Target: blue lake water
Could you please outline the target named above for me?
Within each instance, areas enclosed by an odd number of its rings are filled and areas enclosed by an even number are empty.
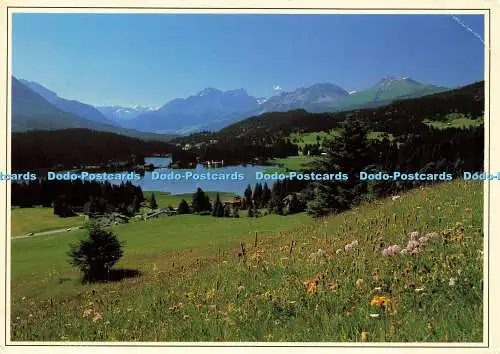
[[[144,159],[146,164],[151,164],[155,167],[153,171],[145,172],[140,181],[132,181],[133,184],[141,186],[143,191],[150,191],[167,192],[174,194],[193,193],[199,187],[205,191],[216,191],[233,193],[243,195],[244,191],[249,183],[252,187],[258,182],[264,183],[256,180],[256,172],[261,172],[265,170],[276,166],[241,165],[212,168],[208,168],[199,163],[195,169],[169,169],[167,166],[171,163],[171,158],[153,157],[149,157]],[[157,172],[161,174],[167,174],[170,172],[177,173],[182,175],[186,172],[192,172],[196,174],[202,174],[207,172],[216,173],[232,174],[236,172],[242,174],[243,180],[195,180],[191,179],[187,180],[183,179],[177,180],[152,180],[153,172]],[[269,188],[273,185],[273,181],[268,181]]]

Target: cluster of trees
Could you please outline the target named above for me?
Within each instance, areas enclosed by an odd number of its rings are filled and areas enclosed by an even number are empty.
[[[206,144],[195,150],[194,150],[199,160],[203,161],[210,160],[224,160],[225,164],[233,164],[250,163],[258,161],[265,161],[269,159],[289,156],[298,154],[298,147],[284,138],[267,138],[265,137],[236,139],[233,135],[232,137],[222,138],[215,143],[210,144]]]
[[[380,141],[367,139],[368,129],[366,124],[357,120],[349,120],[344,125],[344,132],[341,137],[333,138],[326,142],[325,147],[327,155],[316,159],[305,172],[328,173],[339,171],[353,176],[346,181],[325,181],[306,184],[300,181],[283,181],[288,193],[298,192],[307,200],[307,211],[314,216],[320,216],[328,213],[344,211],[368,197],[376,197],[385,196],[422,185],[442,182],[438,180],[361,181],[358,177],[360,171],[373,172],[391,172],[437,174],[450,173],[455,178],[460,178],[464,171],[482,171],[484,154],[484,127],[439,130],[431,128],[420,134],[409,133],[405,135],[406,140],[392,141],[385,139]]]
[[[322,152],[321,144],[319,142],[315,144],[305,144],[298,150],[304,155],[317,156],[321,154]]]
[[[74,215],[74,211],[81,211],[87,214],[103,213],[115,211],[128,215],[132,215],[138,211],[141,203],[144,199],[143,193],[140,186],[135,186],[129,181],[116,185],[108,183],[110,182],[101,183],[94,181],[83,181],[79,179],[72,181],[62,181],[41,179],[37,181],[13,183],[11,184],[12,197],[11,202],[13,206],[26,207],[41,206],[54,208],[54,214],[65,217]]]
[[[114,133],[94,131],[86,129],[64,129],[66,130],[17,132],[12,134],[12,169],[17,172],[38,169],[70,169],[83,166],[94,165],[109,168],[118,165],[123,168],[136,166],[138,164],[144,164],[144,157],[156,154],[172,155],[173,162],[182,161],[196,161],[195,155],[188,151],[184,151],[179,147],[169,143],[157,141],[145,141],[120,135]]]

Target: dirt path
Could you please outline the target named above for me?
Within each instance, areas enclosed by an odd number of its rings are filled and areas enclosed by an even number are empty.
[[[29,238],[39,236],[61,233],[66,232],[70,232],[79,230],[83,228],[82,226],[77,226],[73,227],[69,227],[71,228],[52,230],[34,233],[31,233],[20,236],[16,236],[11,238],[12,240],[17,239]]]

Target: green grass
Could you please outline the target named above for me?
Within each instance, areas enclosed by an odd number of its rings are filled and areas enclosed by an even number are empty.
[[[12,209],[11,218],[11,233],[12,237],[21,236],[27,233],[34,233],[52,230],[63,229],[70,227],[79,226],[83,225],[85,218],[84,216],[78,216],[66,218],[62,218],[53,214],[53,208],[35,207],[33,208],[16,208]],[[192,193],[176,195],[171,195],[165,192],[155,192],[155,197],[159,208],[165,208],[169,206],[177,207],[181,200],[184,199],[190,204],[192,199]],[[219,192],[222,201],[229,199],[234,195],[231,193]],[[209,196],[211,201],[215,201],[216,196],[218,192],[204,192]],[[147,200],[144,205],[149,206],[150,197],[152,192],[144,192],[144,195]]]
[[[270,168],[263,171],[266,173],[281,172],[286,170],[293,171],[297,171],[304,167],[309,163],[313,161],[315,158],[314,156],[302,155],[297,156],[291,156],[284,158],[277,158],[269,160],[268,163],[281,165],[281,168]]]
[[[289,138],[294,142],[301,148],[308,143],[310,145],[318,143],[317,137],[319,136],[320,140],[331,136],[336,137],[341,135],[341,129],[333,129],[327,132],[323,131],[319,132],[301,133],[294,133],[290,134]]]
[[[373,131],[368,133],[367,138],[370,140],[381,140],[385,138],[389,139],[391,141],[394,139],[393,134],[389,133],[376,131]]]
[[[41,232],[51,230],[60,229],[82,225],[84,221],[84,216],[79,216],[64,218],[62,218],[53,214],[53,208],[33,207],[35,208],[13,208],[11,214],[11,234],[13,237],[32,232]]]
[[[118,267],[139,269],[143,273],[140,277],[104,284],[82,285],[78,283],[78,273],[66,264],[67,242],[80,236],[60,235],[12,241],[12,311],[11,326],[12,340],[137,341],[301,341],[359,342],[362,330],[368,332],[368,341],[411,342],[482,342],[483,322],[482,286],[483,272],[483,184],[473,182],[453,181],[403,194],[400,199],[370,202],[345,213],[314,221],[303,214],[285,217],[268,216],[257,219],[220,219],[192,215],[161,219],[151,223],[123,225],[113,227],[119,237],[127,242],[124,256]],[[411,231],[439,233],[419,254],[381,257],[381,248],[394,244],[405,245]],[[384,296],[391,301],[384,311],[369,304],[376,294]],[[234,256],[234,250],[241,242],[245,244],[246,254],[243,260]],[[320,260],[312,260],[310,254],[320,248],[328,255]],[[354,251],[345,251],[343,247],[354,239],[360,243]],[[259,230],[256,247],[253,232]],[[455,284],[450,286],[450,278],[456,278]]]
[[[428,119],[424,120],[424,123],[428,125],[438,129],[457,128],[463,128],[476,127],[484,125],[484,120],[481,118],[476,119],[472,119],[472,117],[463,114],[453,113],[447,115],[445,121],[435,121]]]

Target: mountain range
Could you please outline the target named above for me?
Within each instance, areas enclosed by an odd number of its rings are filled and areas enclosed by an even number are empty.
[[[68,104],[53,97],[50,98],[55,102],[61,105],[61,109],[36,92],[24,83],[12,77],[12,132],[21,132],[35,130],[57,130],[73,128],[84,128],[99,131],[103,131],[116,133],[127,136],[147,140],[159,140],[164,141],[172,139],[173,135],[169,135],[149,133],[142,132],[117,126],[116,123],[109,124],[108,120],[100,112],[96,114],[97,109],[91,106],[83,104],[79,102]],[[42,91],[45,87],[36,87],[37,91]],[[50,95],[50,91],[48,92],[44,91],[44,96]],[[73,113],[76,109],[80,114]],[[34,82],[29,85],[34,87]]]
[[[248,94],[245,89],[222,91],[215,88],[206,88],[192,96],[170,100],[158,109],[141,106],[130,107],[114,106],[95,107],[75,100],[68,100],[60,97],[54,92],[35,82],[13,78],[13,131],[21,131],[37,129],[48,130],[81,127],[97,130],[115,132],[134,137],[142,136],[151,139],[165,140],[165,135],[179,134],[184,135],[204,130],[217,131],[231,124],[252,116],[258,116],[267,112],[283,112],[296,109],[304,109],[310,112],[333,112],[358,108],[369,108],[388,104],[394,100],[421,96],[449,90],[449,88],[420,83],[410,78],[392,76],[383,79],[374,85],[364,90],[349,92],[339,86],[329,83],[321,83],[306,87],[302,87],[290,92],[281,92],[273,96],[257,98]]]

